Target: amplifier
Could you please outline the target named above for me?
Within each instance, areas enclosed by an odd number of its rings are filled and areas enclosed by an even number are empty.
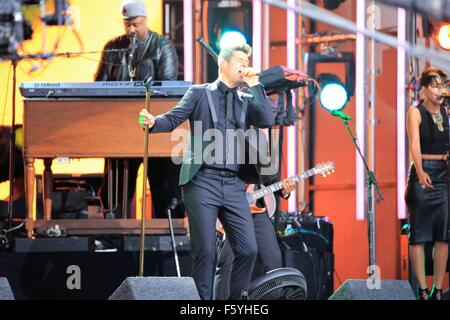
[[[304,216],[288,212],[280,212],[280,228],[283,228],[278,233],[278,239],[283,256],[284,266],[295,268],[302,272],[305,276],[308,287],[308,294],[307,299],[328,299],[334,291],[334,265],[333,242],[333,224],[329,222],[327,217]]]

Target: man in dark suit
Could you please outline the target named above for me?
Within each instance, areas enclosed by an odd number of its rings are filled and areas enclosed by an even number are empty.
[[[263,274],[275,269],[283,267],[283,263],[281,250],[279,246],[274,227],[266,209],[265,199],[263,198],[258,200],[255,204],[251,206],[252,219],[254,226],[258,253],[257,258],[259,265],[263,268],[255,268],[252,274],[252,281]],[[230,276],[233,264],[233,260],[234,256],[228,238],[225,234],[218,230],[217,249],[217,263],[214,282],[214,294],[213,296],[215,300],[226,300],[229,298],[230,280]],[[288,199],[291,191],[295,188],[295,180],[286,178],[283,182],[283,189],[274,193],[284,199]],[[278,181],[280,179],[271,180],[262,181],[264,185],[269,185]],[[254,185],[254,192],[262,187],[259,185]],[[221,229],[220,220],[216,225],[216,229]]]
[[[248,169],[250,163],[242,163],[242,155],[246,153],[246,143],[241,140],[236,144],[231,134],[249,131],[250,125],[262,128],[270,127],[275,124],[271,105],[255,72],[248,66],[251,49],[247,44],[234,47],[222,49],[219,55],[219,77],[214,83],[192,86],[177,106],[167,113],[155,117],[143,109],[140,114],[140,123],[148,125],[152,133],[171,131],[189,118],[191,134],[190,144],[185,154],[180,175],[180,181],[184,203],[188,214],[191,240],[191,250],[193,261],[193,277],[200,295],[202,299],[212,299],[216,252],[215,243],[215,222],[219,217],[229,238],[234,257],[230,283],[230,299],[238,299],[244,286],[249,283],[257,253],[254,229],[249,207],[245,192],[245,180],[250,177]],[[245,82],[250,88],[251,96],[240,96],[236,87]]]

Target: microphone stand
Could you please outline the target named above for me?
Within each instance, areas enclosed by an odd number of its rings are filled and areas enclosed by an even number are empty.
[[[369,254],[369,278],[375,270],[373,267],[376,266],[375,235],[375,220],[372,199],[372,191],[375,187],[376,194],[377,192],[379,199],[377,202],[384,200],[384,197],[379,188],[376,181],[375,177],[374,172],[369,169],[367,162],[358,145],[357,139],[353,134],[348,124],[348,119],[343,119],[344,125],[346,128],[358,153],[364,164],[367,175],[367,181],[368,185],[367,194],[367,208],[368,230]]]
[[[140,249],[139,270],[139,276],[143,277],[144,273],[144,265],[145,243],[145,224],[146,202],[146,183],[148,168],[148,150],[149,130],[149,126],[145,124],[144,133],[144,151],[143,162],[144,170],[143,174],[142,201],[142,206],[141,229]],[[151,76],[147,76],[143,82],[146,88],[145,109],[150,112],[150,94],[151,96],[150,88]]]
[[[34,54],[25,56],[21,55],[14,54],[9,57],[13,68],[12,101],[12,115],[10,132],[9,151],[9,157],[8,161],[9,165],[8,175],[9,183],[8,215],[8,232],[12,227],[12,222],[14,206],[14,182],[15,160],[15,135],[16,101],[17,70],[17,65],[21,60],[30,59],[48,59],[54,56],[51,54]],[[10,235],[7,236],[8,242],[11,240]]]
[[[14,57],[11,61],[13,69],[13,77],[12,110],[12,116],[10,133],[9,152],[9,170],[8,174],[9,180],[9,189],[8,212],[8,230],[12,229],[12,222],[14,203],[13,199],[14,197],[14,176],[15,152],[15,125],[16,99],[16,95],[17,69],[18,59]],[[12,239],[8,236],[8,242]]]
[[[173,198],[171,203],[167,210],[168,219],[169,223],[169,227],[171,236],[171,242],[174,255],[175,263],[178,278],[179,277],[181,277],[179,262],[177,252],[175,239],[172,221],[171,212],[176,207],[177,203],[177,199]]]

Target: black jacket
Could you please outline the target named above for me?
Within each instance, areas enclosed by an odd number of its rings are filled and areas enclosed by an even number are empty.
[[[144,80],[148,74],[155,80],[176,80],[178,75],[178,60],[175,49],[171,42],[163,37],[153,32],[149,31],[147,38],[139,44],[133,65],[136,65],[136,75],[134,80]],[[122,35],[109,41],[104,47],[100,63],[94,78],[95,81],[125,81],[130,80],[128,69],[129,50],[107,52],[107,50],[122,49],[128,49],[130,46],[130,38],[126,35]]]

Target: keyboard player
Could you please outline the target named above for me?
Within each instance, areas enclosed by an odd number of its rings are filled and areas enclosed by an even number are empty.
[[[173,45],[163,37],[149,30],[147,26],[147,11],[142,1],[125,1],[122,5],[122,12],[125,34],[112,39],[105,44],[100,62],[94,78],[95,81],[141,81],[149,74],[153,80],[176,80],[178,75],[178,59]],[[171,199],[175,197],[181,200],[181,196],[178,181],[180,167],[172,162],[170,158],[149,158],[148,176],[152,193],[153,217],[162,218],[166,216],[166,209]],[[119,185],[119,201],[114,217],[122,217],[122,197],[124,161],[128,161],[128,189],[127,210],[129,214],[131,201],[135,192],[137,172],[142,159],[107,159],[115,173],[117,167],[120,176],[110,179]],[[106,177],[100,192],[105,207],[108,202]],[[182,204],[176,207],[173,216],[179,218],[184,217],[184,208]]]

